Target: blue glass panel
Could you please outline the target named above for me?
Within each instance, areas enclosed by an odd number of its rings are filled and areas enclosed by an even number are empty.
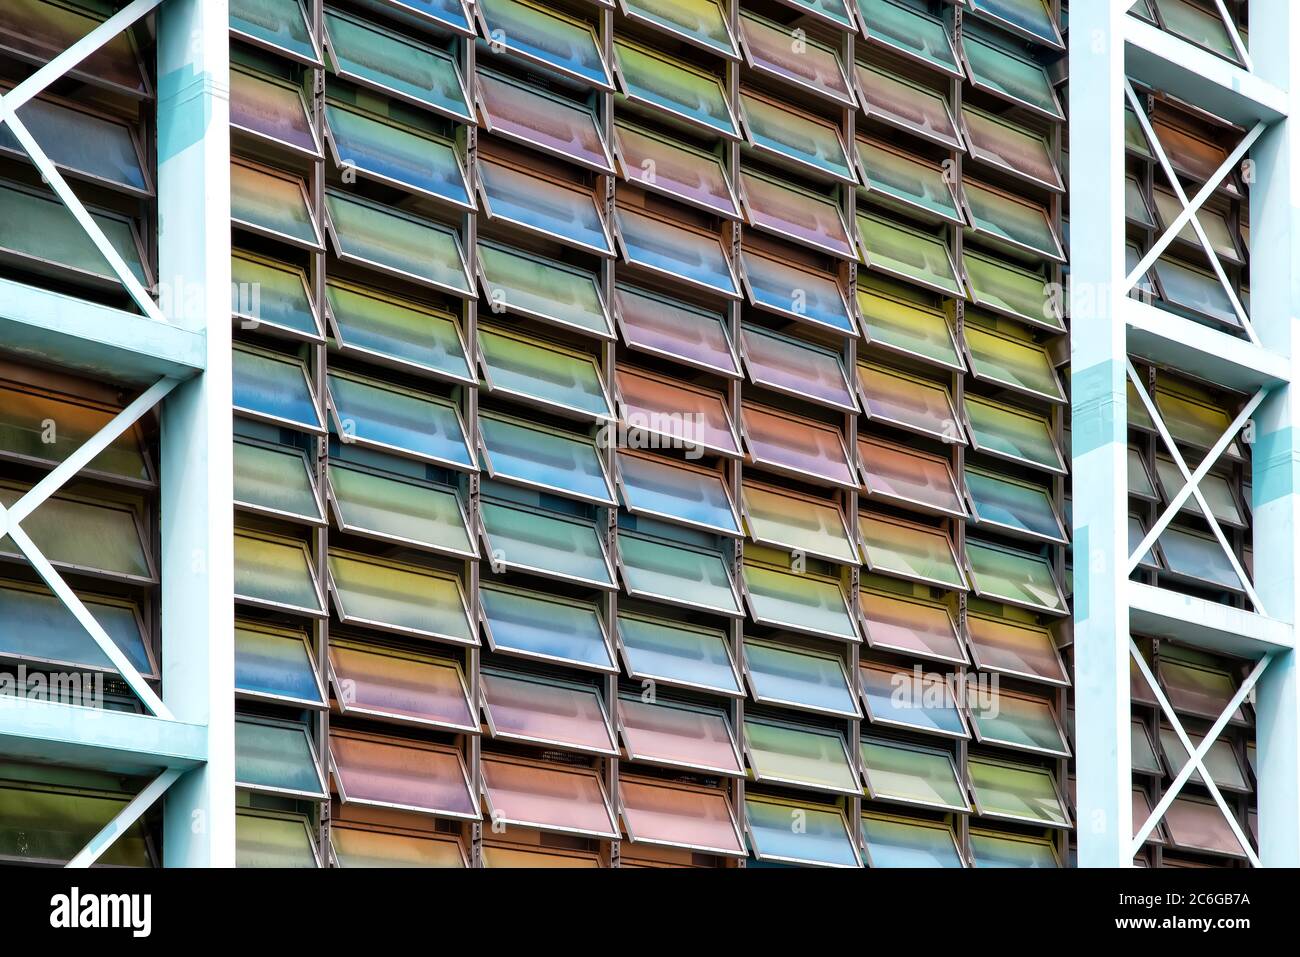
[[[319,429],[323,427],[301,363],[293,360],[235,346],[232,355],[232,391],[234,407],[305,427]]]
[[[556,601],[543,594],[485,584],[480,588],[480,600],[488,625],[490,642],[494,649],[532,657],[560,660],[581,666],[613,671],[614,665],[604,638],[595,604]]]

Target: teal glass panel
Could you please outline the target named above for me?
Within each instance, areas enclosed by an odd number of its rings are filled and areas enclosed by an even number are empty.
[[[1043,0],[971,0],[976,14],[985,16],[1015,32],[1034,41],[1058,48],[1062,45],[1060,35],[1049,11]]]
[[[933,67],[955,74],[962,74],[947,30],[942,21],[907,5],[889,0],[857,0],[860,13],[867,26],[868,38]]]
[[[479,416],[480,437],[486,450],[485,465],[492,477],[566,495],[606,504],[614,504],[614,491],[604,470],[596,444],[590,438],[533,425],[523,420],[484,411]]]
[[[345,350],[355,350],[457,379],[468,381],[473,378],[457,324],[450,316],[387,297],[379,292],[330,280],[326,287],[326,298],[337,333],[338,344]]]
[[[627,259],[630,263],[734,298],[739,295],[735,278],[718,237],[695,232],[625,207],[619,207],[616,212],[617,224]]]
[[[564,662],[579,667],[610,671],[617,670],[611,657],[597,609],[594,603],[559,600],[540,593],[483,583],[480,589],[480,600],[486,621],[489,640],[493,650],[543,660]]]
[[[478,341],[490,390],[530,400],[565,413],[611,420],[614,414],[595,360],[593,356],[548,344],[502,328],[479,325]]]
[[[634,678],[714,691],[739,697],[744,693],[739,684],[723,632],[680,622],[656,619],[623,612],[619,614],[617,625],[629,673]]]
[[[320,596],[313,578],[306,549],[301,543],[286,539],[264,538],[236,532],[234,546],[234,594],[238,598],[319,615],[323,613]]]
[[[478,260],[492,311],[516,313],[606,337],[613,336],[610,321],[594,272],[540,258],[533,254],[486,242],[478,242]]]
[[[800,726],[747,718],[745,722],[745,737],[755,781],[790,784],[825,790],[853,793],[860,793],[857,777],[850,764],[844,740],[838,733]]]
[[[516,0],[477,0],[477,8],[486,28],[485,35],[503,50],[537,65],[552,69],[566,76],[606,89],[612,89],[610,76],[601,58],[595,32],[590,25],[550,11],[546,7]]]
[[[876,141],[859,138],[856,142],[857,155],[866,181],[865,194],[901,206],[906,209],[960,223],[962,219],[952,190],[945,178],[941,165],[926,162]]]
[[[683,467],[663,458],[619,452],[618,461],[627,508],[634,513],[646,514],[728,535],[739,536],[741,532],[738,519],[727,492],[721,472]]]
[[[1163,301],[1179,314],[1195,317],[1207,317],[1229,326],[1240,327],[1240,321],[1226,291],[1215,275],[1207,270],[1200,270],[1170,259],[1157,259],[1153,269],[1160,282],[1164,295]]]
[[[973,396],[966,400],[965,409],[974,443],[977,450],[1046,470],[1059,473],[1064,471],[1060,455],[1052,438],[1047,418]]]
[[[1226,25],[1217,10],[1207,10],[1187,0],[1159,0],[1158,7],[1166,29],[1171,33],[1236,62],[1240,62]]]
[[[28,661],[81,666],[108,671],[116,670],[108,658],[64,604],[52,593],[42,587],[27,588],[5,582],[0,589],[0,656]],[[83,603],[111,640],[140,673],[151,676],[155,671],[146,649],[139,619],[130,605],[82,596]]]
[[[688,549],[622,530],[617,538],[623,576],[628,592],[634,596],[666,601],[737,617],[742,614],[731,577],[719,553]]]
[[[739,135],[736,120],[730,109],[720,80],[714,75],[696,70],[679,60],[670,58],[649,49],[616,39],[614,45],[619,70],[629,99],[714,134],[736,139]]]
[[[860,744],[861,759],[868,792],[873,799],[893,801],[947,810],[968,810],[969,806],[959,781],[951,753],[945,749],[935,749],[898,742],[863,737]]]
[[[330,190],[326,194],[325,201],[339,256],[346,261],[392,273],[411,280],[465,296],[473,295],[459,241],[454,230],[441,224],[402,214],[395,210]]]
[[[982,742],[987,742],[1064,757],[1070,754],[1048,700],[987,689],[968,696],[968,708],[973,726]]]
[[[758,149],[775,155],[800,167],[847,181],[856,181],[843,141],[834,125],[784,108],[776,102],[741,92],[740,102],[750,143]]]
[[[1052,506],[1048,488],[1011,479],[996,473],[968,466],[965,471],[966,487],[971,497],[978,520],[1030,535],[1041,536],[1058,542],[1063,540],[1063,530]]]
[[[311,249],[320,249],[321,238],[309,206],[303,181],[298,177],[273,173],[269,170],[232,160],[230,167],[230,213],[232,222],[277,239]]]
[[[249,412],[287,425],[318,430],[323,426],[301,362],[236,344],[232,353],[233,404],[236,410]]]
[[[298,0],[229,0],[230,27],[232,32],[261,46],[273,49],[305,62],[318,63],[320,58],[313,42],[305,15]]]
[[[971,33],[965,33],[963,37],[963,50],[972,81],[976,86],[1003,98],[1025,105],[1056,120],[1064,118],[1046,71],[1036,62],[1018,56]]]
[[[339,167],[355,169],[356,173],[466,207],[471,205],[465,176],[453,147],[449,143],[421,134],[331,100],[326,104],[325,113],[331,143]]]
[[[235,723],[235,779],[238,786],[321,800],[326,797],[319,770],[313,757],[310,740],[305,726],[258,721],[237,716]]]
[[[87,277],[117,285],[120,280],[81,226],[63,204],[54,195],[35,192],[0,182],[0,253],[7,252],[36,263],[38,269],[50,266],[83,274]],[[133,228],[125,218],[89,209],[89,214],[124,261],[132,274],[144,285],[149,286]]]
[[[959,868],[963,866],[951,829],[946,825],[865,815],[862,819],[863,838],[870,866],[878,868],[921,868],[934,867]]]
[[[330,41],[329,50],[334,72],[341,76],[423,107],[466,122],[473,120],[456,62],[449,52],[420,43],[328,8],[325,12],[325,21]],[[457,0],[449,2],[459,9]]]
[[[854,695],[850,689],[843,662],[837,657],[765,641],[749,639],[745,643],[745,662],[756,701],[839,715],[859,716]]]
[[[1042,556],[967,540],[966,551],[973,585],[980,596],[1051,613],[1063,614],[1068,611],[1047,561]]]
[[[868,663],[860,667],[860,685],[871,721],[903,726],[919,731],[958,737],[969,737],[949,685],[945,682],[934,684],[918,680],[912,670]]]
[[[336,459],[329,463],[329,483],[342,528],[346,531],[388,539],[400,543],[463,555],[476,555],[476,549],[467,527],[465,514],[456,491],[448,487],[412,481],[393,475],[385,475],[353,468]]]
[[[236,866],[240,868],[316,868],[320,866],[314,851],[306,818],[297,816],[283,818],[258,815],[241,810],[236,810]]]
[[[329,392],[338,419],[343,440],[405,453],[458,468],[472,470],[476,468],[456,406],[447,400],[389,387],[377,381],[332,371],[328,376]]]
[[[846,600],[837,582],[802,574],[798,574],[746,562],[743,568],[744,581],[753,615],[758,622],[848,641],[859,640]]]
[[[974,232],[997,242],[1021,251],[1059,261],[1064,261],[1063,251],[1048,221],[1045,208],[992,189],[968,179],[962,184]]]
[[[484,500],[481,507],[481,517],[491,551],[493,567],[503,570],[513,569],[613,589],[614,583],[599,536],[593,523],[539,510],[529,509],[494,500]]]
[[[236,251],[231,261],[232,313],[243,325],[256,327],[264,324],[319,339],[321,333],[307,289],[305,275],[302,271],[280,263]]]
[[[236,503],[283,516],[289,516],[316,522],[324,521],[312,486],[305,455],[298,449],[257,444],[235,440],[233,448],[234,470],[234,498]]]
[[[324,705],[306,643],[302,634],[290,633],[245,622],[236,622],[234,634],[235,689],[240,692],[291,702]]]
[[[973,831],[970,835],[971,853],[976,867],[987,868],[1055,868],[1059,866],[1051,843],[1043,840],[1011,837]]]
[[[490,219],[499,219],[546,238],[608,256],[614,255],[611,241],[591,191],[538,178],[526,171],[479,158],[478,165],[481,185],[486,195],[486,212]]]
[[[450,28],[456,32],[473,35],[475,31],[469,20],[463,0],[354,0],[360,5],[424,28],[432,25],[443,28]]]
[[[755,854],[762,860],[837,867],[859,867],[860,863],[842,813],[836,808],[787,803],[765,798],[761,799],[747,796],[745,802],[746,815]]]
[[[795,9],[809,13],[823,20],[829,21],[844,29],[852,29],[852,20],[848,10],[843,0],[784,0],[788,5]]]
[[[65,173],[139,193],[152,193],[152,187],[145,174],[138,149],[129,127],[122,123],[39,98],[30,100],[16,111],[19,118],[53,164]],[[0,148],[26,158],[26,153],[10,129],[0,125]]]

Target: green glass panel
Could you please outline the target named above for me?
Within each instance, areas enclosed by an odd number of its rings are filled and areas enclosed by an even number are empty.
[[[786,803],[765,798],[757,799],[747,796],[745,802],[746,816],[755,855],[761,860],[839,867],[858,867],[859,863],[843,815],[835,808]]]
[[[1163,770],[1156,756],[1150,737],[1143,724],[1135,719],[1131,724],[1131,753],[1133,770],[1149,774],[1162,774]]]
[[[491,550],[493,565],[503,568],[515,568],[543,575],[606,587],[614,586],[599,536],[593,523],[555,514],[518,507],[500,501],[486,500],[482,503],[481,516]]]
[[[1051,844],[1047,841],[1007,837],[986,833],[971,832],[970,837],[971,853],[976,867],[987,868],[1055,868],[1059,866]]]
[[[745,662],[756,701],[855,717],[859,715],[853,691],[849,687],[844,665],[840,657],[748,638],[745,642]]]
[[[1125,108],[1124,133],[1126,149],[1137,153],[1146,158],[1154,158],[1136,113],[1130,108]]]
[[[624,580],[630,595],[685,604],[733,616],[742,614],[736,599],[733,583],[720,554],[680,547],[624,531],[619,533],[618,546]]]
[[[478,340],[491,390],[531,399],[542,404],[569,412],[601,418],[613,418],[613,410],[605,393],[595,360],[591,355],[548,347],[545,343],[496,328],[479,326]]]
[[[348,261],[390,272],[415,281],[464,295],[472,295],[472,288],[466,275],[464,259],[455,231],[441,224],[405,215],[381,205],[327,190],[325,199],[330,222],[341,257]]]
[[[297,517],[320,522],[323,517],[310,481],[307,462],[302,452],[291,448],[267,446],[237,441],[233,445],[234,473],[234,496],[235,502],[284,515]]]
[[[1023,103],[1056,119],[1064,119],[1044,67],[1028,59],[1016,56],[1000,47],[970,33],[964,33],[963,48],[973,84],[1012,101]]]
[[[301,725],[258,721],[237,716],[235,723],[234,739],[235,759],[235,778],[237,786],[263,789],[321,799],[326,797],[312,751],[311,742],[305,727]]]
[[[947,751],[864,737],[860,744],[861,758],[870,796],[878,800],[889,800],[945,809],[967,809],[968,805],[957,776],[952,757]]]
[[[298,0],[229,0],[230,27],[232,31],[261,45],[273,48],[305,61],[319,62],[319,56],[312,41],[307,22]]]
[[[52,464],[61,462],[101,431],[119,410],[109,410],[50,394],[24,391],[0,382],[0,454]],[[150,475],[140,443],[140,433],[135,429],[128,429],[92,460],[87,469],[138,481],[149,479]],[[55,421],[59,427],[51,433],[48,421]]]
[[[253,259],[236,251],[232,258],[232,312],[244,326],[266,324],[312,337],[320,337],[320,331],[305,283],[305,275],[299,270],[267,260]]]
[[[963,268],[968,278],[972,297],[978,305],[1062,332],[1064,327],[1058,311],[1058,297],[1051,294],[1052,287],[1044,277],[971,251],[963,253]]]
[[[746,563],[743,569],[744,579],[755,620],[764,624],[783,626],[850,641],[859,640],[844,596],[838,583]]]
[[[962,287],[955,273],[950,255],[944,243],[936,237],[889,221],[869,213],[859,213],[856,218],[859,236],[868,266],[945,292],[960,298],[963,294]]]
[[[986,689],[968,696],[968,707],[973,726],[982,742],[992,742],[1014,748],[1021,748],[1065,756],[1069,752],[1048,700],[1003,693],[999,690]]]
[[[130,796],[72,793],[0,784],[0,858],[31,864],[63,864],[71,860],[126,808]],[[116,837],[96,862],[102,866],[148,867],[150,860],[143,830],[138,821]]]
[[[378,381],[333,372],[329,373],[329,393],[337,414],[344,440],[403,452],[461,468],[474,469],[474,463],[456,405],[447,400],[388,387]]]
[[[855,180],[845,147],[832,124],[817,122],[807,116],[783,108],[775,103],[741,92],[740,101],[751,144],[760,149],[771,152],[802,167],[808,167],[843,180]]]
[[[961,368],[961,363],[951,330],[942,312],[878,293],[860,282],[857,287],[857,303],[864,327],[870,340],[874,343],[953,368]]]
[[[941,20],[927,15],[914,8],[888,0],[857,0],[860,13],[867,28],[869,38],[950,73],[961,73],[946,27]]]
[[[594,273],[491,243],[479,242],[478,258],[493,311],[517,313],[604,336],[613,336],[610,322]]]
[[[116,670],[108,658],[60,599],[42,586],[29,589],[6,584],[0,586],[0,654],[9,658],[84,666],[104,670]],[[92,599],[82,596],[83,603],[113,642],[139,672],[150,676],[156,671],[147,654],[139,620],[131,606]]]
[[[50,263],[116,284],[120,280],[81,226],[67,209],[55,196],[23,190],[0,182],[0,250],[44,263]],[[149,285],[133,230],[125,219],[88,209],[91,217],[123,260],[132,274],[144,285]]]
[[[1059,261],[1064,259],[1060,244],[1053,233],[1044,208],[1000,193],[967,179],[962,184],[972,224],[976,232],[1013,247]]]
[[[1166,30],[1229,59],[1239,62],[1228,29],[1221,16],[1217,11],[1206,10],[1186,0],[1159,0],[1158,5]]]
[[[594,603],[558,601],[545,595],[520,589],[507,589],[485,584],[480,589],[479,595],[492,647],[497,651],[546,660],[558,660],[581,667],[616,671],[602,628],[600,616]]]
[[[1198,482],[1197,487],[1207,501],[1212,513],[1219,522],[1244,527],[1245,523],[1227,479],[1215,473],[1208,473]],[[1157,456],[1156,463],[1157,474],[1167,501],[1171,501],[1183,488],[1185,484],[1181,473],[1171,459]],[[1193,496],[1189,496],[1180,510],[1199,516],[1204,514],[1198,502]]]
[[[1067,609],[1057,587],[1047,560],[1041,556],[985,544],[967,541],[966,552],[974,587],[981,596],[1055,613],[1065,613]]]
[[[1021,765],[1009,765],[973,757],[968,760],[968,773],[980,814],[1039,824],[1067,826],[1068,819],[1053,782],[1051,772],[1044,768]]]
[[[481,412],[479,418],[480,433],[486,452],[485,464],[493,477],[563,494],[606,503],[614,503],[614,491],[605,473],[600,454],[594,441],[587,437],[533,425],[525,421],[488,412]]]
[[[1178,443],[1204,450],[1210,449],[1230,427],[1230,416],[1227,410],[1162,387],[1157,389],[1155,396],[1155,404],[1169,432]],[[1239,458],[1240,454],[1231,445],[1225,453],[1226,457]],[[1155,431],[1148,418],[1148,429]]]
[[[965,408],[975,446],[979,450],[1054,472],[1063,472],[1060,456],[1052,439],[1049,424],[1044,417],[971,396],[966,399]]]
[[[969,319],[964,328],[965,341],[971,357],[972,371],[976,377],[1051,400],[1064,401],[1064,394],[1054,372],[1047,350],[1042,346],[1026,340],[1000,334],[991,329],[979,325]]]
[[[871,570],[934,583],[944,587],[962,589],[966,587],[963,575],[957,564],[951,543],[946,534],[939,530],[894,521],[883,517],[862,513],[859,518],[859,526],[864,552]]]
[[[1062,537],[1061,525],[1053,509],[1048,488],[1014,480],[999,473],[967,466],[965,471],[966,487],[973,503],[978,520],[1006,527],[1026,534],[1042,536],[1058,542]]]
[[[730,695],[744,695],[738,682],[723,632],[682,623],[620,613],[618,620],[618,630],[631,677],[711,690]]]
[[[330,576],[342,620],[370,624],[416,634],[470,644],[476,643],[475,633],[470,623],[459,581],[455,576],[411,565],[390,564],[378,559],[331,551],[328,557]]]
[[[842,514],[834,504],[818,500],[788,497],[775,490],[745,483],[742,487],[742,498],[750,534],[756,541],[790,550],[795,550],[847,564],[859,564],[849,537]]]
[[[447,550],[460,554],[471,554],[475,552],[458,495],[453,489],[355,469],[335,460],[329,464],[329,482],[344,529],[438,550]]]
[[[464,854],[457,839],[434,839],[405,834],[381,832],[340,826],[336,824],[330,828],[330,840],[336,856],[342,867],[382,868],[461,868],[466,866]]]
[[[747,718],[745,722],[746,743],[756,780],[795,784],[814,788],[855,793],[859,791],[856,775],[851,768],[843,738],[837,733]]]
[[[234,589],[236,597],[275,604],[317,613],[323,612],[311,573],[306,550],[298,543],[258,538],[236,532],[234,544]]]
[[[685,63],[617,39],[614,43],[618,66],[629,99],[649,106],[717,135],[735,138],[739,135],[735,120],[728,106],[721,82],[716,76],[693,69]]]
[[[1230,742],[1221,738],[1214,741],[1202,760],[1214,783],[1221,788],[1238,791],[1247,791],[1251,790],[1239,761]],[[1160,727],[1160,744],[1171,774],[1177,774],[1191,758],[1172,728]],[[1204,780],[1199,770],[1194,770],[1188,782],[1203,787]],[[1189,732],[1188,736],[1194,748],[1200,748],[1204,736]]]
[[[862,822],[863,839],[871,866],[877,868],[894,868],[938,867],[959,868],[963,866],[951,829],[947,825],[863,815]]]
[[[129,508],[55,496],[48,499],[22,522],[22,528],[45,557],[54,564],[89,569],[114,575],[145,579],[153,577],[135,516]],[[12,508],[27,491],[0,486],[0,507]],[[20,555],[19,547],[8,535],[0,536],[0,551]]]
[[[323,425],[301,361],[237,344],[232,352],[232,397],[235,410],[258,414],[288,425],[319,430]]]
[[[724,54],[735,55],[737,51],[720,5],[714,0],[626,0],[624,8],[631,17],[647,22],[696,44]]]
[[[856,145],[858,158],[866,179],[865,194],[950,220],[960,222],[961,218],[953,192],[944,178],[943,166],[929,163],[886,147],[878,142],[858,139]]]
[[[1127,456],[1127,470],[1129,495],[1136,495],[1150,499],[1158,498],[1150,475],[1146,467],[1141,454],[1138,450],[1130,447]]]
[[[324,15],[330,41],[329,50],[335,72],[345,77],[466,122],[473,122],[455,59],[447,51],[428,46],[328,8]]]
[[[1196,213],[1196,218],[1206,234],[1218,257],[1229,262],[1240,263],[1241,259],[1225,213],[1202,206]],[[1183,205],[1172,192],[1157,187],[1152,194],[1162,223],[1167,229],[1183,211]],[[1178,239],[1195,247],[1199,250],[1203,249],[1190,221],[1179,232]]]
[[[462,206],[471,205],[465,177],[454,148],[450,143],[423,135],[335,101],[327,101],[325,108],[326,120],[336,159],[341,166],[383,182],[423,193]]]
[[[600,55],[595,31],[588,24],[552,12],[543,6],[514,0],[477,0],[479,13],[486,25],[488,38],[502,50],[592,85],[611,89],[611,81]]]
[[[278,175],[238,162],[232,162],[230,168],[230,213],[232,221],[263,231],[277,238],[314,249],[320,247],[320,236],[308,205],[301,178]]]
[[[344,348],[358,350],[467,381],[472,375],[456,322],[447,315],[426,310],[355,287],[329,281],[326,287],[326,296],[333,321],[337,327],[339,344]]]
[[[319,866],[314,852],[305,818],[273,818],[236,811],[236,866],[252,868],[315,868]]]

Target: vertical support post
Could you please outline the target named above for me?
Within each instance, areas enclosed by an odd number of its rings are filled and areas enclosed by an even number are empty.
[[[1300,234],[1296,204],[1300,199],[1294,181],[1300,161],[1300,119],[1278,121],[1260,137],[1250,154],[1254,167],[1250,189],[1252,319],[1263,346],[1289,358],[1290,383],[1274,389],[1258,409],[1252,459],[1255,589],[1272,615],[1300,624],[1300,458],[1297,440],[1300,435],[1300,325],[1300,281],[1294,264],[1300,260]],[[1266,866],[1300,866],[1300,681],[1297,674],[1297,651],[1277,655],[1256,686],[1256,716],[1260,861]],[[1250,51],[1257,74],[1287,92],[1290,118],[1300,112],[1300,63],[1294,56],[1300,41],[1300,14],[1288,0],[1258,0],[1251,6],[1252,22],[1267,28],[1251,30]]]
[[[207,763],[183,776],[166,794],[164,853],[166,866],[234,866],[235,860],[233,674],[233,516],[229,192],[229,81],[228,0],[171,0],[160,8],[158,46],[158,178],[160,275],[164,284],[163,307],[170,322],[206,333],[206,372],[178,387],[163,405],[161,434],[162,632],[164,701],[179,720],[207,725]]]
[[[1121,311],[1125,256],[1123,117],[1124,91],[1124,4],[1087,2],[1071,9],[1069,112],[1071,121],[1070,182],[1089,184],[1089,201],[1072,208],[1071,350],[1073,419],[1072,447],[1074,487],[1075,657],[1079,865],[1087,867],[1129,867],[1132,838],[1128,601],[1127,591],[1126,332]]]

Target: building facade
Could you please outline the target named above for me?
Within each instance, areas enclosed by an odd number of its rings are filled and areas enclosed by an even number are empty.
[[[1300,704],[1295,675],[1297,453],[1289,387],[1300,239],[1291,192],[1292,11],[1281,1],[1162,0],[1076,4],[1039,0],[6,0],[0,10],[0,692],[0,860],[61,865],[565,867],[1230,866],[1300,863]]]

